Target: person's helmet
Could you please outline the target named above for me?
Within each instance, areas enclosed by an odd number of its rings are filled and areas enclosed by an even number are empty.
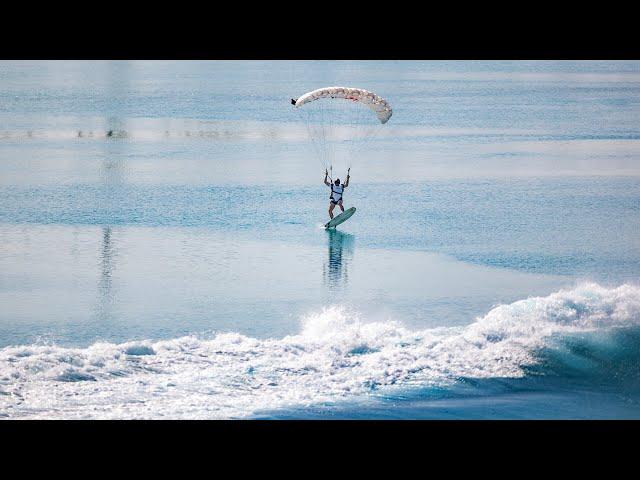
[[[341,179],[337,178],[334,183],[336,184],[334,185],[338,185],[336,186],[340,185],[340,180]]]

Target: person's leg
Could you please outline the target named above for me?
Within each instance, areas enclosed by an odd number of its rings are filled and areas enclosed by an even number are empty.
[[[343,203],[342,198],[338,203],[339,206],[342,212],[344,212],[345,211],[343,205]]]
[[[333,218],[333,211],[335,207],[335,204],[331,202],[330,201],[329,211],[329,215],[332,220]]]

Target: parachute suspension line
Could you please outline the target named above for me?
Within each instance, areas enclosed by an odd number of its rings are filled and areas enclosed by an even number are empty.
[[[322,135],[322,144],[324,148],[325,156],[325,165],[329,164],[329,168],[332,172],[332,159],[334,158],[332,154],[330,142],[331,140],[331,121],[332,115],[328,112],[325,119],[325,105],[323,102],[320,106],[321,117]],[[329,125],[326,125],[328,121]]]
[[[326,103],[322,103],[322,111],[323,139],[326,150],[327,157],[327,161],[330,167],[330,171],[332,176],[332,165],[334,157],[332,153],[331,147],[331,143],[332,129],[331,130],[332,117],[331,113],[327,111],[329,107]]]
[[[334,180],[333,171],[333,164],[336,160],[335,147],[335,138],[334,115],[331,109],[332,104],[323,102],[323,126],[325,126],[325,135],[324,142],[327,154],[327,162],[329,165],[331,184]]]
[[[329,134],[328,144],[329,148],[329,159],[331,166],[332,171],[332,164],[336,157],[336,147],[335,143],[337,139],[336,138],[336,130],[334,121],[335,115],[329,110],[328,128]],[[328,110],[330,106],[330,103],[325,103]]]
[[[298,114],[304,124],[314,149],[317,155],[317,159],[324,170],[328,169],[328,163],[325,156],[322,145],[320,141],[317,137],[317,132],[312,131],[315,129],[312,126],[312,118],[307,111],[304,112],[297,108],[295,109],[298,110]]]
[[[369,110],[364,105],[356,104],[347,104],[346,106],[351,109],[355,109],[352,116],[354,120],[348,127],[352,130],[348,136],[343,142],[345,146],[346,166],[347,171],[352,167],[357,153],[361,154],[367,154],[362,150],[363,141],[367,139],[365,126],[373,121],[372,120]]]
[[[375,134],[379,133],[383,130],[383,126],[376,118],[372,117],[371,112],[363,105],[354,105],[358,110],[354,139],[350,144],[349,168],[353,167],[353,161],[360,159],[357,157],[368,157],[372,153],[370,149],[372,143],[377,136]]]
[[[324,127],[324,114],[323,110],[322,105],[318,105],[317,118],[312,119],[315,121],[314,126],[318,133],[318,137],[319,145],[321,149],[323,157],[323,162],[326,163],[326,148],[324,140],[325,136]]]

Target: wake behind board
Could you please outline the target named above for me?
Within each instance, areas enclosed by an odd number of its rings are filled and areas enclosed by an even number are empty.
[[[335,217],[327,223],[325,225],[325,229],[333,228],[349,219],[356,211],[356,207],[351,207],[345,211]]]

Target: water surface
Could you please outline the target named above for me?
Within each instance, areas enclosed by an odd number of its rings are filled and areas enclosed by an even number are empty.
[[[0,62],[0,416],[11,418],[640,418],[638,360],[640,233],[640,62],[48,62]],[[345,204],[359,211],[336,231],[325,232],[329,191],[322,183],[324,168],[307,138],[307,128],[288,100],[312,89],[333,84],[359,86],[382,94],[395,109],[391,122],[348,163],[339,156],[333,165],[338,176],[353,167]]]

